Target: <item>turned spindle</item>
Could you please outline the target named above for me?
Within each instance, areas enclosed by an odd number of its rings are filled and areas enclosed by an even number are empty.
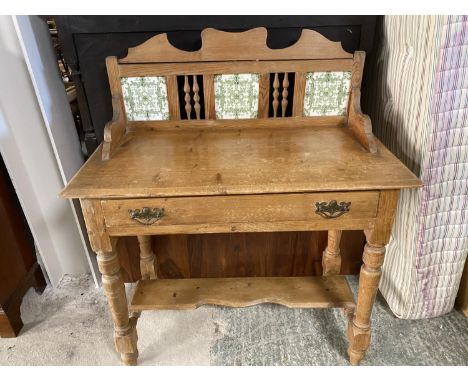
[[[282,97],[281,105],[282,109],[282,117],[285,117],[286,113],[286,109],[288,104],[288,98],[287,100],[288,94],[288,89],[289,85],[288,72],[284,73],[284,77],[282,85],[283,86]]]
[[[191,120],[191,112],[192,108],[191,104],[190,87],[189,82],[188,75],[185,75],[184,78],[184,86],[185,98],[184,96],[185,102],[185,109],[187,117],[187,119]]]
[[[328,243],[323,253],[322,260],[323,276],[336,275],[340,273],[341,266],[340,245],[342,230],[328,230]]]
[[[148,279],[156,279],[157,272],[155,255],[151,247],[151,236],[137,236],[139,244],[140,250],[140,264],[141,276],[143,280]]]
[[[197,80],[197,76],[195,75],[193,75],[193,89],[194,97],[193,95],[194,103],[194,108],[196,115],[197,120],[201,119],[200,118],[201,107],[199,101],[200,101],[199,90],[200,90],[199,87]]]
[[[278,73],[275,73],[273,84],[273,90],[274,88],[273,95],[273,99],[272,103],[273,111],[273,117],[277,117],[278,108],[279,104],[279,99],[278,101],[279,95],[279,87],[280,83],[279,82],[279,78]]]

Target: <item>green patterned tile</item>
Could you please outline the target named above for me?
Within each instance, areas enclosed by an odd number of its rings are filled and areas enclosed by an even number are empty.
[[[216,119],[230,119],[257,118],[258,110],[259,78],[259,74],[247,73],[242,74],[223,74],[214,76],[215,100]]]
[[[164,77],[122,77],[121,82],[127,119],[132,121],[149,120],[169,120],[169,115],[166,82]]]
[[[350,88],[351,72],[308,72],[306,78],[306,83],[304,103],[304,116],[341,116],[346,115],[348,103]]]

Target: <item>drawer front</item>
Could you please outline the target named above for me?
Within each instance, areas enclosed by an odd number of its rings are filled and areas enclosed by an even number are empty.
[[[103,200],[102,204],[107,230],[110,235],[193,233],[280,231],[288,231],[336,229],[365,229],[373,222],[377,212],[379,192],[370,192],[278,194],[223,196],[159,198],[119,200]]]

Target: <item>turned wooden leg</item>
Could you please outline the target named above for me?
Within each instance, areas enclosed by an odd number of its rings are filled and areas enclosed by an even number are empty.
[[[143,280],[148,279],[156,279],[157,277],[156,262],[155,255],[152,250],[151,243],[151,236],[137,236],[139,244],[140,250],[140,265],[141,275]]]
[[[336,275],[340,274],[341,264],[340,247],[340,243],[342,232],[341,230],[328,230],[328,241],[327,246],[324,251],[322,258],[323,276]]]
[[[399,192],[394,190],[380,191],[379,208],[375,225],[372,229],[365,231],[367,242],[364,249],[363,256],[363,264],[360,271],[357,303],[354,316],[348,325],[348,336],[349,342],[348,353],[351,365],[358,365],[363,358],[369,346],[371,338],[371,334],[370,319],[373,306],[376,296],[381,275],[381,267],[384,261],[385,251],[385,246],[390,237],[393,220],[398,198]]]
[[[121,275],[119,262],[117,253],[113,252],[98,251],[97,257],[99,268],[102,274],[102,281],[105,293],[107,297],[114,322],[114,338],[116,350],[121,354],[122,362],[127,365],[136,365],[138,356],[137,344],[136,319],[129,319],[129,313],[124,283]]]
[[[383,263],[385,252],[385,247],[374,246],[368,242],[364,248],[363,260],[364,264],[361,268],[359,279],[358,298],[354,318],[349,322],[348,329],[349,346],[348,351],[350,361],[352,365],[358,365],[364,356],[369,346],[371,336],[370,317],[377,292],[381,273],[381,266]]]

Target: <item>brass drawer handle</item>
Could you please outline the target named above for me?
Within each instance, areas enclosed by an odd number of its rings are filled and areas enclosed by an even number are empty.
[[[147,225],[151,225],[162,218],[165,214],[164,208],[152,208],[144,207],[140,210],[139,208],[134,210],[130,209],[128,211],[131,218],[137,221],[142,224]]]
[[[344,214],[350,210],[349,208],[352,202],[341,202],[338,204],[337,200],[333,200],[328,203],[326,202],[316,202],[316,213],[323,217],[329,219],[336,218]]]

